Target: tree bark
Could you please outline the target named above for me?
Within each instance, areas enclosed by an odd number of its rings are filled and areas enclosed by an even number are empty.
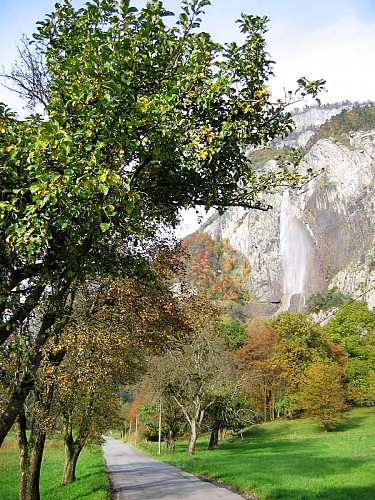
[[[172,430],[169,430],[164,436],[164,442],[167,450],[168,449],[170,451],[175,451],[175,436]]]
[[[46,436],[46,432],[39,426],[38,422],[34,421],[31,427],[30,441],[27,440],[26,433],[26,419],[23,411],[21,413],[18,420],[18,436],[20,460],[20,492],[19,496],[20,500],[40,500],[40,494],[39,487],[41,466]]]
[[[80,443],[74,442],[76,443],[65,443],[65,460],[62,481],[62,485],[66,485],[71,483],[75,481],[76,477],[76,465],[81,451],[82,451],[83,447]]]
[[[62,480],[61,484],[66,485],[71,483],[75,481],[76,477],[76,466],[79,455],[83,448],[83,443],[80,438],[74,439],[72,426],[71,423],[71,416],[72,415],[68,414],[63,415],[64,424],[64,437],[65,459]]]
[[[217,426],[216,426],[212,429],[208,446],[207,450],[213,450],[218,444],[219,431],[219,427]]]
[[[17,417],[22,412],[25,401],[34,384],[34,378],[29,373],[25,373],[15,389],[14,389],[8,402],[5,408],[0,415],[0,446],[1,446]]]
[[[194,454],[195,448],[196,443],[198,436],[196,421],[192,421],[191,424],[191,432],[188,447],[187,452],[188,456],[192,456]]]

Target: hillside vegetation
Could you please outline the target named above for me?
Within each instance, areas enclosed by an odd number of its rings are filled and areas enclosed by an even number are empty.
[[[367,105],[357,105],[350,109],[346,109],[334,116],[328,121],[322,125],[308,144],[307,149],[309,148],[320,139],[332,137],[338,139],[348,135],[352,132],[360,131],[366,131],[375,129],[375,107],[372,103]]]

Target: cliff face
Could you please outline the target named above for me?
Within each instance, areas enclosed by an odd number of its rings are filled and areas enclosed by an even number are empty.
[[[307,298],[314,293],[336,287],[343,293],[366,301],[370,308],[375,307],[375,234],[373,222],[375,218],[374,180],[375,176],[375,130],[352,132],[341,141],[330,138],[318,140],[307,154],[305,167],[325,168],[325,172],[312,181],[301,191],[280,193],[269,200],[274,208],[267,212],[249,211],[239,208],[231,208],[221,217],[214,218],[204,231],[214,239],[227,239],[232,247],[242,253],[249,259],[252,269],[247,286],[248,291],[258,302],[248,314],[271,314],[281,310],[297,311],[302,309]]]

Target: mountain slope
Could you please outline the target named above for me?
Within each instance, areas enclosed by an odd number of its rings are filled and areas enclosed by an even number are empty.
[[[323,173],[308,183],[302,191],[280,193],[267,200],[275,207],[266,213],[246,210],[239,208],[231,208],[220,217],[216,214],[203,230],[215,240],[227,240],[232,247],[247,257],[251,266],[251,273],[246,285],[247,291],[258,300],[257,313],[264,311],[266,315],[282,310],[300,311],[310,295],[335,287],[346,295],[365,300],[370,308],[375,306],[375,234],[374,230],[375,208],[374,186],[375,172],[375,108],[371,106],[360,106],[351,110],[346,109],[332,118],[318,130],[314,124],[310,127],[309,142],[312,146],[307,150],[304,168],[324,169]],[[294,132],[293,140],[298,144],[299,134],[305,134],[308,129],[307,119],[302,121],[304,127]],[[316,118],[319,108],[312,114]]]

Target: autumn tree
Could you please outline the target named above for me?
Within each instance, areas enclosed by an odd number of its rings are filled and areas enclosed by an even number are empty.
[[[225,241],[215,241],[207,234],[198,232],[184,238],[181,244],[187,255],[184,261],[186,269],[186,278],[192,285],[205,290],[207,295],[214,299],[223,301],[240,299],[245,295],[244,286],[250,272],[250,265],[248,261],[241,253],[237,252]]]
[[[81,327],[76,335],[69,335],[69,343],[64,346],[67,351],[63,362],[60,367],[58,379],[57,403],[61,417],[63,438],[65,450],[65,460],[62,481],[63,486],[75,480],[76,465],[80,454],[84,446],[99,440],[101,435],[109,429],[119,423],[120,407],[120,402],[116,395],[117,385],[121,379],[121,368],[125,369],[120,353],[125,350],[109,335],[97,328],[85,328]]]
[[[227,373],[233,369],[234,360],[229,354],[225,352],[217,341],[204,334],[193,338],[188,344],[182,345],[181,349],[169,352],[160,358],[154,360],[150,366],[149,375],[154,380],[155,390],[162,394],[166,394],[180,409],[190,430],[190,435],[187,452],[191,456],[194,452],[196,442],[201,431],[204,418],[207,412],[216,401],[224,388],[225,382],[229,382],[234,374]]]
[[[327,358],[327,347],[324,335],[320,326],[315,324],[310,318],[300,314],[293,314],[284,312],[270,322],[271,326],[274,330],[279,343],[279,347],[277,352],[274,357],[273,362],[280,370],[281,376],[287,381],[290,393],[294,391],[298,388],[301,376],[302,376],[311,363]]]
[[[280,349],[280,344],[275,332],[269,322],[260,321],[254,320],[249,327],[248,336],[248,340],[239,352],[239,356],[245,367],[251,372],[253,381],[252,390],[255,396],[256,406],[258,412],[263,415],[264,421],[275,418],[275,404],[278,398],[283,396],[282,392],[280,393],[282,382],[281,370],[277,363],[274,363],[274,358],[276,354]]]
[[[167,286],[171,272],[175,267],[171,253],[167,248],[163,253],[158,245],[158,254],[150,264],[155,282],[126,279],[91,280],[76,291],[73,310],[61,336],[51,339],[45,345],[43,362],[38,370],[37,381],[18,419],[18,431],[21,475],[20,496],[23,500],[39,499],[39,477],[45,439],[58,410],[63,424],[66,457],[62,483],[66,484],[75,480],[75,468],[80,453],[85,445],[99,439],[100,435],[118,420],[119,402],[117,396],[118,385],[125,379],[129,380],[142,370],[143,355],[161,349],[164,344],[184,335],[184,318],[174,303],[173,297]],[[13,344],[9,344],[2,354],[8,354],[7,376],[11,385],[12,377],[27,360],[26,337]],[[50,411],[53,402],[54,414]]]
[[[146,384],[141,384],[137,391],[137,397],[130,405],[132,413],[137,415],[138,421],[142,423],[145,429],[145,436],[152,441],[158,439],[159,431],[159,426],[161,423],[161,437],[167,450],[171,451],[175,451],[175,443],[178,437],[182,436],[186,429],[186,421],[179,407],[175,404],[173,400],[165,394],[161,396],[153,391],[152,393],[148,392],[151,388]]]
[[[76,10],[69,0],[64,0],[39,24],[33,37],[30,56],[44,65],[37,75],[32,60],[11,75],[27,100],[33,90],[33,98],[44,106],[45,117],[36,114],[21,121],[4,105],[0,105],[0,182],[1,190],[0,213],[0,309],[1,313],[0,342],[4,345],[43,301],[43,314],[37,317],[29,353],[29,361],[0,416],[0,444],[12,425],[33,385],[42,357],[41,350],[50,337],[59,334],[70,311],[69,295],[76,284],[89,276],[139,272],[144,255],[144,241],[151,237],[159,224],[176,224],[180,209],[200,205],[222,209],[231,205],[266,209],[259,197],[284,182],[298,182],[299,176],[289,168],[256,172],[246,154],[249,147],[258,147],[292,129],[292,121],[282,101],[272,104],[266,84],[272,72],[272,64],[265,49],[266,18],[243,15],[239,24],[245,42],[220,45],[200,29],[200,16],[209,0],[184,0],[176,23],[164,22],[169,14],[160,2],[151,0],[138,12],[128,1],[95,0]],[[300,78],[298,90],[315,95],[321,84]]]
[[[259,421],[254,405],[249,396],[249,379],[242,374],[237,379],[234,378],[229,382],[225,380],[212,405],[208,409],[204,421],[205,426],[210,432],[210,437],[208,445],[209,450],[214,449],[218,444],[220,434],[224,435],[229,429],[236,433],[256,422]]]
[[[306,413],[316,419],[324,428],[325,432],[342,421],[343,415],[347,407],[345,403],[345,391],[342,379],[342,372],[339,366],[333,362],[318,361],[311,364],[306,370],[300,384],[298,394],[298,400],[301,407]]]
[[[168,289],[160,287],[162,280],[160,276],[153,288],[150,283],[143,283],[138,280],[122,279],[91,282],[81,291],[78,306],[74,311],[59,343],[59,349],[63,348],[66,352],[57,377],[59,406],[63,422],[66,457],[62,483],[67,484],[75,480],[75,468],[80,452],[85,445],[98,439],[109,428],[119,422],[119,401],[116,390],[123,381],[134,381],[144,368],[144,358],[151,354],[162,350],[164,345],[183,337],[186,330],[183,317]],[[163,259],[153,263],[154,268],[160,266]]]

